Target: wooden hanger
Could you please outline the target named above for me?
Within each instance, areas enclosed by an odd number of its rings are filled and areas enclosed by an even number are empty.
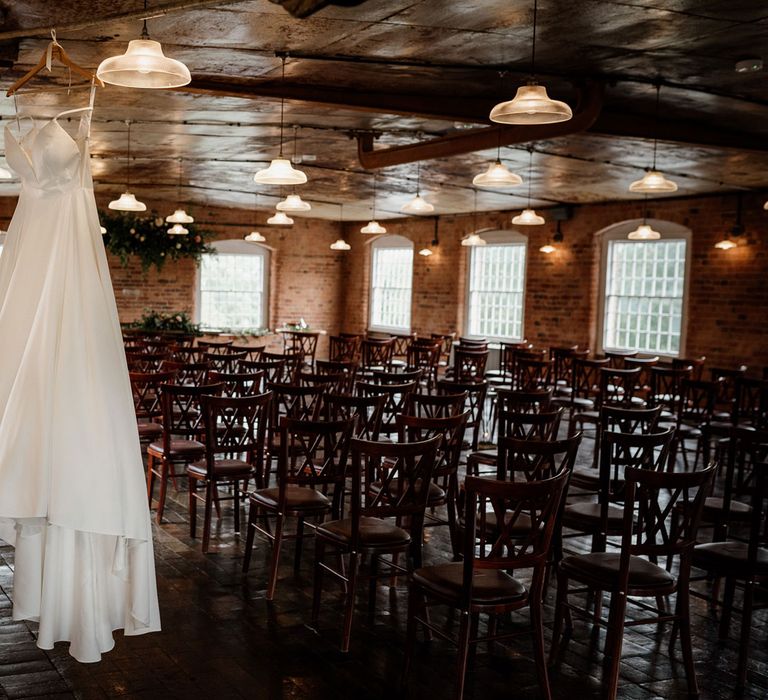
[[[42,54],[37,64],[23,76],[10,86],[6,93],[6,96],[11,96],[45,68],[50,70],[51,62],[54,58],[73,72],[102,87],[104,86],[103,82],[95,76],[93,72],[79,65],[72,60],[56,39],[56,34],[55,30],[51,30],[52,39],[47,48]]]

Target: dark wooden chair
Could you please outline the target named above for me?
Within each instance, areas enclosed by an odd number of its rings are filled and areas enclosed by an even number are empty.
[[[159,478],[160,482],[156,520],[159,525],[162,521],[166,498],[168,481],[177,477],[186,475],[186,468],[190,463],[197,462],[205,457],[205,446],[202,441],[204,434],[202,419],[201,400],[202,395],[219,396],[223,390],[223,384],[192,386],[186,385],[162,384],[160,389],[163,423],[162,439],[149,444],[147,451],[147,489],[150,506],[154,487],[155,479]],[[176,472],[176,465],[184,466],[184,472]]]
[[[126,352],[126,361],[130,371],[141,372],[145,373],[150,372],[160,371],[164,363],[170,355],[169,350],[158,352]]]
[[[636,380],[634,395],[646,402],[651,391],[651,379],[650,372],[651,368],[659,364],[660,358],[656,356],[642,358],[634,357],[625,359],[624,364],[625,368],[639,368],[640,371]]]
[[[572,370],[572,363],[574,355],[579,350],[578,345],[568,345],[566,346],[551,346],[549,349],[549,357],[552,362],[552,382],[555,389],[559,394],[566,393],[570,390]]]
[[[274,361],[282,361],[282,374],[278,381],[282,383],[295,383],[297,380],[297,376],[303,364],[303,356],[300,352],[288,353],[275,353],[264,351],[261,354],[261,361],[265,362]]]
[[[485,406],[488,387],[487,381],[466,383],[443,379],[437,382],[437,395],[460,394],[466,394],[465,409],[470,411],[470,418],[467,423],[465,433],[469,449],[476,451],[478,447],[481,431],[484,424]]]
[[[354,388],[358,366],[356,361],[348,360],[344,361],[324,360],[315,360],[315,372],[318,374],[332,374],[337,375],[341,374],[345,376],[345,380],[344,393],[351,393]]]
[[[220,383],[224,386],[222,394],[227,397],[238,398],[257,395],[262,392],[265,377],[264,372],[226,372],[210,371],[208,375],[210,383]]]
[[[375,369],[387,371],[391,369],[394,349],[394,338],[379,339],[377,338],[366,338],[361,341],[361,370],[364,374]]]
[[[386,436],[392,436],[398,432],[396,421],[397,415],[404,412],[409,396],[417,390],[417,381],[411,381],[398,384],[379,384],[368,382],[357,382],[356,387],[359,396],[385,396],[386,400],[380,432]]]
[[[245,352],[246,356],[245,359],[251,361],[260,359],[261,354],[265,349],[266,345],[251,345],[237,344],[233,343],[228,349],[232,352]]]
[[[441,341],[441,358],[439,363],[441,367],[447,367],[450,361],[450,357],[453,344],[456,337],[456,332],[447,334],[433,333],[430,334],[430,339]]]
[[[160,385],[170,383],[174,380],[174,372],[129,372],[129,375],[140,442],[144,446],[159,439],[162,435],[162,409],[160,397]]]
[[[428,344],[414,343],[408,348],[406,365],[409,370],[416,371],[420,371],[425,383],[427,390],[432,390],[438,378],[439,365],[442,349],[441,343],[437,342]]]
[[[485,381],[485,374],[489,352],[487,348],[482,348],[478,346],[470,348],[463,345],[454,349],[454,365],[447,370],[446,376],[458,383],[463,383],[480,382]]]
[[[187,363],[198,363],[204,361],[204,358],[207,353],[207,349],[202,347],[174,347],[171,351],[168,359],[176,362]]]
[[[533,482],[503,482],[467,476],[464,520],[463,561],[415,569],[410,583],[403,686],[410,670],[419,625],[445,639],[445,632],[430,621],[427,608],[436,605],[446,605],[460,613],[456,670],[457,676],[455,697],[460,700],[464,697],[466,670],[471,648],[479,643],[505,640],[518,635],[518,630],[500,634],[499,626],[510,612],[528,608],[539,687],[543,698],[551,698],[544,646],[543,623],[543,598],[547,567],[557,519],[569,473],[562,471],[549,479]],[[478,637],[480,614],[489,615],[488,636]],[[487,521],[491,513],[496,522],[508,523],[504,528],[490,527]],[[526,579],[516,574],[519,570],[526,572]],[[530,584],[523,583],[530,574]]]
[[[370,615],[375,602],[377,578],[391,575],[391,571],[379,572],[381,556],[407,553],[408,561],[405,568],[391,561],[388,568],[405,574],[420,566],[424,516],[434,467],[443,437],[437,435],[428,441],[402,444],[374,442],[355,439],[351,440],[351,504],[350,517],[321,524],[316,531],[316,548],[312,624],[317,628],[324,574],[329,573],[345,585],[345,609],[341,651],[349,651],[356,589],[359,577],[361,560],[366,554],[370,555],[369,590]],[[346,571],[335,569],[324,560],[327,548],[350,557]],[[375,491],[369,487],[376,481],[381,486]],[[404,524],[408,520],[408,531],[395,523]]]
[[[382,370],[376,369],[368,371],[368,381],[373,383],[382,384],[400,384],[408,382],[418,382],[422,379],[423,373],[421,369],[409,369],[395,370],[394,368],[390,370]]]
[[[305,331],[283,331],[283,337],[284,353],[291,355],[299,354],[302,358],[302,363],[312,366],[314,365],[318,341],[320,334],[319,332]]]
[[[629,368],[625,369],[602,366],[598,368],[598,382],[597,391],[592,395],[593,407],[584,409],[571,411],[569,423],[569,433],[583,428],[588,424],[598,426],[600,419],[600,410],[603,405],[612,406],[629,407],[633,404],[632,400],[637,379],[640,372],[640,368]]]
[[[592,359],[573,357],[572,362],[572,374],[570,391],[567,396],[554,397],[553,402],[566,406],[571,416],[576,412],[581,411],[594,410],[596,398],[600,390],[601,369],[607,367],[610,361],[606,359]]]
[[[361,336],[357,335],[351,336],[329,336],[329,357],[330,361],[345,362],[353,362],[356,366],[360,359]]]
[[[530,350],[534,346],[526,341],[512,343],[504,342],[500,343],[499,352],[499,369],[487,370],[486,375],[489,382],[493,385],[513,385],[516,375],[517,377],[516,364],[517,354],[522,351]]]
[[[439,395],[411,393],[403,410],[406,415],[430,418],[447,417],[463,413],[468,393],[463,393]]]
[[[280,449],[277,472],[277,487],[268,488],[264,476],[257,473],[257,489],[249,495],[250,507],[243,571],[248,572],[256,531],[272,542],[272,552],[266,598],[271,601],[275,594],[282,541],[288,537],[285,533],[285,517],[297,517],[297,529],[293,538],[296,542],[294,565],[297,572],[300,565],[305,526],[307,518],[317,519],[329,514],[335,519],[340,518],[349,446],[355,424],[354,420],[329,421],[297,420],[282,418],[280,425]],[[265,520],[269,517],[275,517],[274,529],[268,527]],[[259,524],[260,517],[265,519],[264,525]]]
[[[683,379],[680,384],[680,400],[677,405],[677,412],[673,424],[675,435],[670,456],[670,463],[674,466],[678,454],[682,455],[684,467],[696,469],[701,455],[704,464],[709,464],[712,438],[711,424],[714,414],[716,400],[718,393],[718,387],[716,382],[692,379]],[[687,445],[688,441],[695,441],[694,460],[691,468],[688,456],[689,450]]]
[[[233,372],[237,369],[239,361],[247,358],[248,351],[234,352],[227,350],[228,351],[216,352],[206,352],[201,361],[208,363],[211,369],[221,372]]]
[[[612,351],[605,351],[605,357],[610,360],[610,366],[614,368],[621,369],[625,368],[627,359],[635,358],[639,352],[635,350],[616,350]]]
[[[211,339],[205,340],[197,339],[197,346],[206,349],[206,352],[221,353],[227,352],[230,347],[234,342],[234,339]]]
[[[162,363],[162,371],[169,371],[174,373],[174,383],[183,386],[200,386],[208,382],[208,373],[210,369],[210,365],[206,362],[183,362],[167,360]]]
[[[282,359],[273,359],[263,360],[241,360],[238,364],[238,372],[263,372],[266,383],[273,383],[280,382],[284,374],[285,361]]]
[[[596,552],[565,557],[558,565],[558,583],[551,660],[556,660],[560,652],[560,640],[564,621],[571,630],[570,612],[585,614],[585,608],[569,604],[569,582],[573,581],[591,591],[607,591],[612,595],[605,647],[606,664],[603,676],[604,697],[616,698],[625,627],[673,621],[680,638],[690,697],[698,695],[690,630],[689,605],[689,582],[692,552],[696,543],[697,530],[705,495],[711,486],[715,468],[711,466],[702,471],[683,473],[661,472],[643,468],[627,467],[624,474],[625,482],[620,552]],[[632,601],[643,611],[653,614],[652,618],[644,615],[625,620],[628,598],[659,597],[676,594],[675,609],[660,611],[641,601]],[[670,513],[679,503],[684,516],[676,529],[670,527]],[[677,574],[657,564],[658,560],[677,560]]]
[[[240,513],[241,497],[247,490],[249,480],[263,468],[267,424],[269,417],[270,392],[236,398],[202,395],[201,402],[203,421],[205,428],[205,460],[188,464],[190,536],[196,538],[197,501],[202,501],[204,505],[202,548],[203,553],[208,553],[211,531],[212,508],[215,501],[218,509],[221,500],[233,500],[234,528],[236,534],[240,534]],[[231,495],[221,495],[218,489],[222,486],[231,486]],[[198,486],[203,487],[203,493],[198,493]]]
[[[768,381],[749,377],[740,377],[736,383],[735,420],[736,425],[752,427],[758,429],[768,428]]]
[[[489,421],[491,438],[498,434],[498,416],[502,410],[517,412],[535,412],[549,410],[554,391],[552,386],[544,388],[535,389],[531,391],[525,391],[507,387],[496,386],[492,395]]]
[[[671,363],[673,368],[680,368],[691,367],[692,369],[689,378],[695,381],[700,381],[703,377],[703,373],[706,360],[706,356],[699,356],[697,357],[682,357],[672,358]]]
[[[342,372],[338,373],[324,372],[311,372],[301,371],[297,377],[299,386],[307,386],[314,387],[320,390],[324,393],[332,393],[337,394],[344,393],[348,393],[350,389],[349,384],[349,376]]]
[[[355,420],[355,425],[353,437],[371,441],[378,441],[387,398],[385,394],[366,396],[354,396],[342,394],[325,394],[322,401],[322,414],[327,421],[347,420]]]

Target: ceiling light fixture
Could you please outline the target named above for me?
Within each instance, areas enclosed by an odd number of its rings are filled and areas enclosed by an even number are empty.
[[[537,0],[534,0],[533,27],[531,58],[531,77],[528,84],[518,87],[515,97],[511,100],[499,103],[491,110],[490,120],[499,123],[521,125],[546,124],[562,122],[570,120],[573,115],[571,108],[564,102],[551,99],[548,95],[545,87],[536,83],[535,76],[535,62],[537,11]]]
[[[177,224],[186,224],[194,222],[194,218],[186,213],[186,212],[181,206],[182,174],[183,167],[182,162],[182,158],[179,158],[179,170],[178,187],[177,202],[179,203],[179,207],[174,212],[174,213],[166,217],[165,221],[168,223]]]
[[[253,243],[261,243],[266,242],[266,238],[261,234],[257,231],[253,231],[244,237],[245,241]]]
[[[525,226],[536,225],[544,225],[545,219],[536,213],[531,207],[532,166],[533,154],[534,151],[533,146],[529,146],[529,153],[528,190],[527,207],[521,213],[512,218],[512,225],[521,225]]]
[[[284,211],[277,211],[272,217],[268,218],[266,223],[269,225],[286,226],[290,226],[294,224],[294,220],[288,216]]]
[[[180,223],[176,223],[167,230],[168,235],[187,235],[190,231]]]
[[[742,223],[742,197],[739,193],[737,197],[737,204],[736,221],[730,231],[726,233],[723,239],[714,244],[715,248],[723,250],[729,250],[738,246],[737,239],[744,233],[745,229]]]
[[[475,247],[484,246],[488,243],[484,239],[479,236],[477,232],[477,189],[474,189],[474,196],[473,217],[472,232],[467,236],[461,240],[461,245],[464,247]]]
[[[401,212],[416,215],[425,215],[433,212],[435,207],[420,196],[420,160],[417,164],[417,191],[415,197],[403,206],[401,208]]]
[[[639,180],[632,182],[629,187],[629,192],[650,194],[671,193],[677,191],[678,185],[673,181],[668,179],[660,172],[656,170],[657,152],[657,146],[659,130],[659,106],[660,84],[656,83],[655,132],[653,150],[653,160],[651,168],[647,169],[643,177]]]
[[[419,251],[419,255],[426,257],[432,256],[433,252],[432,248],[439,246],[439,235],[438,231],[439,225],[439,217],[435,217],[434,226],[434,231],[433,238],[429,246],[423,248]]]
[[[647,222],[647,195],[645,195],[645,201],[643,219],[642,223],[634,230],[627,235],[628,240],[640,241],[657,240],[661,238],[661,234],[650,226]]]
[[[501,138],[501,130],[498,130],[497,156],[495,161],[489,165],[486,171],[475,176],[473,180],[472,184],[476,186],[500,189],[510,188],[522,184],[522,178],[517,174],[512,172],[502,163],[500,158]]]
[[[306,212],[311,210],[311,204],[301,199],[300,195],[296,194],[288,194],[285,199],[277,203],[276,208],[279,211],[294,213],[301,212]]]
[[[254,175],[254,181],[260,184],[281,185],[299,185],[307,182],[307,175],[302,171],[294,168],[289,160],[283,156],[284,117],[284,108],[285,98],[281,96],[280,121],[280,151],[277,159],[273,159],[268,168],[260,170]],[[285,68],[286,56],[282,56],[282,72],[281,85],[284,86],[285,76]]]
[[[96,77],[105,82],[123,87],[156,89],[181,87],[191,82],[190,72],[186,65],[179,61],[165,56],[160,43],[150,39],[147,29],[147,19],[143,18],[143,27],[140,38],[129,42],[128,47],[124,54],[108,58],[101,62],[97,69]],[[144,9],[147,10],[147,0],[144,0]]]
[[[556,226],[556,230],[552,237],[551,242],[544,245],[538,250],[543,253],[549,255],[557,250],[557,244],[563,243],[564,237],[561,228],[561,222],[558,218]]]
[[[377,183],[377,171],[374,171],[373,176],[373,190],[372,213],[372,218],[367,224],[360,229],[360,232],[364,234],[383,234],[387,232],[386,228],[378,223],[376,219]]]
[[[130,166],[131,138],[130,134],[131,128],[131,121],[126,119],[127,131],[127,154],[126,161],[127,165],[126,182],[126,190],[117,200],[113,200],[108,204],[108,208],[113,210],[134,212],[141,211],[146,211],[146,205],[136,199],[135,195],[130,192]]]
[[[333,243],[329,245],[330,249],[336,251],[349,251],[351,247],[343,238],[339,238]],[[341,202],[339,205],[339,227],[343,234],[343,205]]]

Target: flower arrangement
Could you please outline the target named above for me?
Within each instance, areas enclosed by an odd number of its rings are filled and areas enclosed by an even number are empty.
[[[101,211],[99,215],[102,225],[108,230],[103,239],[107,250],[118,257],[123,265],[127,265],[131,256],[138,257],[145,273],[153,264],[159,271],[168,259],[192,258],[198,262],[202,255],[216,252],[207,241],[211,234],[195,230],[194,225],[186,224],[190,233],[183,235],[171,235],[167,233],[168,226],[161,216],[138,217],[127,213],[112,213]]]
[[[201,335],[200,329],[199,325],[193,323],[187,313],[183,312],[177,312],[168,314],[164,314],[151,309],[146,309],[140,320],[130,324],[130,327],[139,330],[149,332],[174,332],[188,334]]]

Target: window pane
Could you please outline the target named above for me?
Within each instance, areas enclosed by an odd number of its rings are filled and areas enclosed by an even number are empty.
[[[220,253],[216,255],[203,255],[200,267],[200,319],[202,327],[214,329],[254,329],[264,326],[263,308],[265,296],[265,256],[257,254],[232,254]]]
[[[619,240],[609,241],[605,291],[604,348],[609,349],[629,349],[652,353],[679,354],[682,317],[686,246],[686,240],[664,239],[652,242],[638,242]]]
[[[526,246],[522,243],[513,244],[490,245],[471,249],[468,315],[468,334],[478,336],[500,338],[521,339],[523,331],[523,314]]]
[[[413,248],[374,247],[371,280],[371,326],[410,331],[413,258]]]

